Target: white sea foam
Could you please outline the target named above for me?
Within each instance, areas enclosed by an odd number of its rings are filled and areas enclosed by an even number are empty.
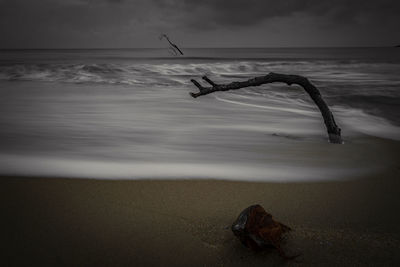
[[[287,107],[281,107],[269,105],[260,105],[249,103],[231,100],[225,99],[221,97],[216,96],[215,98],[220,101],[228,103],[257,108],[272,110],[279,111],[296,113],[298,114],[312,116],[316,116],[316,112],[306,110],[298,109]]]
[[[400,127],[392,124],[386,119],[368,114],[362,110],[358,109],[354,109],[341,107],[334,107],[333,109],[338,118],[338,120],[345,129],[351,133],[351,131],[361,133],[367,135],[395,140],[400,140]]]
[[[356,178],[379,170],[379,168],[370,167],[366,168],[336,168],[338,167],[326,168],[319,167],[310,168],[306,166],[302,167],[289,167],[283,164],[279,165],[269,166],[268,164],[258,165],[251,164],[247,165],[239,165],[226,162],[221,162],[217,164],[209,163],[176,163],[154,162],[119,162],[64,159],[18,156],[0,155],[0,167],[2,174],[11,175],[50,177],[81,178],[114,179],[211,179],[234,180],[257,181],[282,182],[325,181],[347,178]]]

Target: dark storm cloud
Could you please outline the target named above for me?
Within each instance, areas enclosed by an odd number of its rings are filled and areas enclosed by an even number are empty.
[[[0,0],[0,33],[2,37],[1,47],[20,47],[29,46],[33,47],[72,46],[106,46],[111,47],[139,45],[145,45],[154,41],[148,36],[165,31],[184,32],[203,36],[202,40],[207,41],[208,33],[212,31],[222,34],[233,34],[232,31],[260,31],[265,28],[265,23],[275,20],[274,28],[294,28],[292,34],[296,35],[298,30],[294,30],[296,25],[304,25],[315,30],[326,29],[346,30],[351,37],[351,30],[355,36],[368,28],[371,33],[371,40],[378,37],[373,35],[383,31],[388,34],[396,35],[400,11],[400,2],[396,0],[356,0],[352,1],[340,0],[287,0],[283,1],[257,0],[118,0]],[[258,36],[245,37],[251,39],[256,43]],[[182,35],[182,38],[193,39]]]
[[[175,1],[161,0],[154,0],[161,7],[173,10],[181,11],[182,24],[186,22],[191,26],[198,28],[207,28],[213,26],[243,26],[254,25],[265,20],[277,17],[288,17],[294,14],[302,14],[321,17],[325,15],[327,20],[332,23],[343,23],[352,22],[359,23],[358,19],[367,18],[373,20],[372,22],[377,23],[398,18],[400,10],[400,2],[397,0],[356,0],[352,1],[344,0],[287,0],[283,1],[251,0],[204,0],[200,1],[196,0]]]
[[[11,0],[4,0],[0,2],[0,27],[1,35],[7,37],[2,43],[11,43],[13,41],[21,46],[28,44],[35,46],[43,46],[42,43],[47,43],[51,46],[67,42],[72,42],[76,39],[88,39],[92,35],[96,33],[105,33],[107,38],[111,38],[110,33],[114,32],[117,34],[119,30],[132,21],[138,21],[142,19],[146,11],[146,6],[139,3],[144,1],[135,1],[141,8],[141,10],[134,8],[127,8],[123,5],[124,1],[117,1],[103,0],[99,1],[83,0],[47,0],[33,1]]]
[[[52,25],[57,26],[69,25],[73,28],[105,26],[109,24],[111,25],[125,20],[131,16],[135,17],[139,17],[139,13],[134,10],[125,10],[123,6],[113,5],[124,2],[113,0],[96,1],[84,0],[46,0],[34,1],[9,0],[0,2],[0,10],[1,20],[7,22],[7,20],[14,23],[9,25],[12,27],[22,25],[28,27],[37,25],[40,26]]]

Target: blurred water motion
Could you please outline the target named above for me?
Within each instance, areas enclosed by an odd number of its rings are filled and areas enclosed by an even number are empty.
[[[386,166],[397,164],[395,155],[400,137],[400,75],[400,50],[384,49],[353,49],[190,49],[185,53],[186,57],[169,57],[165,50],[86,50],[0,51],[0,147],[0,173],[4,174],[133,179],[146,178],[208,178],[246,180],[284,181],[338,179],[350,176],[359,176]],[[194,100],[187,93],[197,90],[188,80],[207,74],[217,82],[229,82],[266,74],[270,71],[307,76],[317,86],[332,109],[345,139],[346,145],[332,145],[327,142],[326,131],[318,110],[301,88],[278,84],[214,94]]]

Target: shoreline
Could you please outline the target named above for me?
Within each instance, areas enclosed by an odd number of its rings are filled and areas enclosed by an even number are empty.
[[[263,266],[267,265],[332,266],[342,265],[347,266],[394,266],[400,264],[400,196],[400,167],[392,167],[384,172],[362,179],[331,182],[283,183],[224,181],[212,180],[99,180],[54,178],[0,177],[4,254],[0,261],[2,265],[81,266],[128,266]],[[255,254],[243,247],[230,231],[230,226],[243,209],[255,203],[260,204],[278,220],[294,229],[287,237],[283,247],[290,253],[303,253],[296,261],[285,261],[273,250]]]

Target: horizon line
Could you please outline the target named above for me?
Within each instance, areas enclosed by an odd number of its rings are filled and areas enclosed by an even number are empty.
[[[181,47],[184,49],[280,49],[303,48],[360,48],[395,48],[399,45],[393,45],[391,46],[264,46],[266,47],[259,46],[225,47],[216,46],[214,47]],[[119,47],[121,48],[113,47],[106,48],[96,47],[80,47],[64,48],[59,48],[0,48],[0,51],[9,50],[128,50],[143,49],[141,50],[150,49],[165,49],[165,47]]]

